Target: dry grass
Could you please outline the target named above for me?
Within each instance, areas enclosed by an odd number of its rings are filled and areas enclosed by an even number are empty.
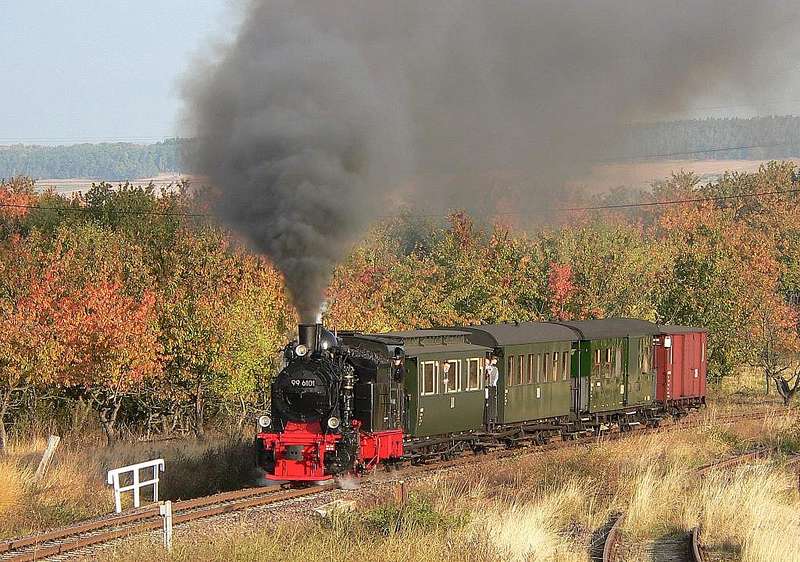
[[[92,461],[81,451],[67,446],[58,451],[58,458],[52,465],[41,482],[34,484],[33,475],[46,445],[43,441],[36,440],[23,444],[12,445],[0,462],[0,532],[0,536],[9,536],[67,523],[108,512],[114,508],[110,493],[103,484],[102,476],[94,472]]]
[[[65,440],[57,451],[53,462],[42,482],[33,485],[33,475],[46,445],[44,440],[36,439],[12,444],[0,460],[0,537],[17,536],[42,529],[66,525],[76,521],[110,513],[113,509],[113,495],[106,483],[106,473],[110,469],[161,457],[166,460],[166,471],[162,474],[161,495],[163,499],[191,498],[215,492],[236,489],[255,483],[258,475],[254,471],[250,438],[234,435],[216,437],[203,442],[190,440],[155,443],[121,443],[111,448],[98,447],[94,442]]]
[[[424,500],[400,511],[391,506],[364,506],[358,517],[332,529],[311,522],[295,526],[228,528],[211,536],[178,535],[173,560],[263,559],[302,560],[341,560],[357,558],[368,560],[550,560],[569,562],[586,560],[591,535],[616,511],[628,513],[624,530],[630,540],[645,541],[688,529],[701,522],[719,532],[712,539],[742,553],[742,560],[789,560],[782,551],[798,547],[793,541],[777,540],[778,533],[797,535],[797,497],[786,493],[786,478],[773,467],[754,472],[736,472],[736,486],[715,477],[698,486],[690,473],[697,467],[763,443],[787,452],[800,450],[800,426],[796,413],[780,409],[761,420],[737,424],[735,429],[717,424],[716,418],[727,411],[742,408],[731,401],[709,408],[699,428],[556,450],[545,455],[531,454],[496,462],[476,463],[415,484],[415,493]],[[46,443],[40,439],[15,444],[0,461],[0,538],[67,523],[112,511],[112,499],[104,474],[110,468],[159,457],[167,459],[161,496],[175,500],[253,484],[251,438],[234,434],[200,442],[187,440],[157,443],[124,443],[109,449],[92,442],[65,439],[44,482],[35,487],[30,480]],[[117,560],[161,558],[160,546],[142,543],[110,553]],[[765,535],[757,533],[761,522],[775,530]]]
[[[695,502],[686,504],[687,520],[700,522],[704,530],[704,543],[741,553],[741,559],[746,562],[789,562],[796,561],[800,552],[800,498],[796,486],[796,476],[777,468],[768,461],[740,467],[731,471],[715,473],[704,481],[697,492]]]
[[[572,562],[587,561],[591,532],[602,526],[612,512],[625,511],[628,515],[623,531],[630,541],[654,540],[703,523],[709,530],[717,527],[720,534],[707,536],[741,552],[744,562],[797,559],[786,555],[799,546],[792,540],[777,541],[778,533],[798,534],[798,499],[778,467],[767,464],[733,473],[734,487],[719,474],[698,485],[693,469],[760,443],[778,444],[790,441],[798,430],[790,416],[777,415],[729,428],[715,424],[713,410],[703,427],[648,436],[632,436],[624,440],[557,450],[544,455],[532,454],[501,461],[476,463],[415,483],[415,500],[403,510],[391,505],[365,506],[352,518],[346,518],[328,526],[312,522],[264,527],[253,521],[248,527],[227,527],[221,534],[199,538],[188,531],[179,535],[171,560],[249,560],[253,559],[310,560],[460,560],[483,561],[508,560]],[[107,556],[120,562],[163,556],[158,545],[140,541],[133,547],[119,548]],[[767,524],[774,529],[767,538],[755,532]]]
[[[768,394],[763,372],[759,369],[752,367],[742,367],[716,384],[709,384],[707,388],[709,401],[721,408],[737,408],[743,406],[768,406],[783,407],[783,402],[776,389],[774,382],[770,382]]]
[[[588,490],[575,480],[550,494],[542,497],[537,501],[507,505],[501,502],[480,510],[480,517],[475,519],[473,530],[478,537],[493,545],[501,556],[507,560],[538,562],[585,562],[588,558],[585,549],[576,549],[573,540],[563,532],[573,521],[575,514],[584,510]]]

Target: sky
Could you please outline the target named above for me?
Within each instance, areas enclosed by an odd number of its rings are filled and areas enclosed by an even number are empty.
[[[179,134],[178,115],[181,104],[179,82],[193,57],[231,31],[236,19],[227,0],[0,0],[0,144],[19,142],[43,144],[67,144],[108,140],[155,141]]]
[[[179,117],[181,107],[180,82],[194,57],[208,50],[209,46],[229,36],[237,27],[236,4],[242,0],[0,0],[0,141],[0,145],[20,142],[30,144],[71,144],[81,142],[121,141],[151,142],[182,134]],[[800,89],[794,76],[800,76],[800,63],[794,61],[781,90],[771,88],[759,99],[739,99],[726,95],[698,96],[693,108],[680,115],[642,117],[649,119],[739,115],[800,114]]]

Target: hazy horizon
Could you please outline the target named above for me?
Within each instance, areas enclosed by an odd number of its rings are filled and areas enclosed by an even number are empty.
[[[0,145],[23,144],[54,145],[108,142],[132,142],[148,144],[170,138],[188,136],[178,123],[181,110],[180,83],[195,57],[208,52],[214,44],[229,37],[238,27],[238,10],[241,0],[173,0],[169,2],[118,0],[112,3],[99,0],[72,0],[68,3],[39,0],[26,1],[0,0],[0,18],[4,31],[3,55],[0,59],[0,74],[4,79],[4,87],[0,91]],[[699,93],[681,114],[639,116],[637,122],[714,117],[740,117],[800,114],[800,96],[796,92],[799,61],[786,56],[782,76],[762,95],[744,97],[734,91]]]

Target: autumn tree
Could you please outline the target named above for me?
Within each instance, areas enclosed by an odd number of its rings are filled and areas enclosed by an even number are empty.
[[[189,409],[194,432],[199,436],[204,435],[208,405],[219,407],[224,400],[233,398],[240,403],[253,394],[258,376],[274,368],[275,353],[295,327],[294,314],[288,303],[281,278],[274,269],[265,262],[232,248],[221,231],[208,229],[183,234],[174,250],[172,274],[159,305],[160,340],[165,358],[166,381],[175,400]]]
[[[7,180],[0,178],[0,240],[20,231],[23,220],[36,200],[35,184],[32,179],[21,176],[17,176]]]
[[[736,219],[737,208],[718,208],[711,202],[669,207],[662,212],[659,220],[660,240],[671,252],[669,266],[661,280],[657,306],[660,317],[669,322],[704,326],[709,329],[709,369],[715,376],[720,377],[730,373],[735,367],[753,362],[758,349],[748,344],[750,335],[761,325],[762,315],[766,310],[772,322],[778,322],[782,308],[771,305],[777,294],[780,269],[772,239],[768,234],[751,229],[743,222]]]
[[[800,340],[796,331],[798,319],[797,313],[777,295],[772,300],[763,303],[760,312],[760,324],[754,327],[748,338],[748,343],[756,352],[751,363],[763,372],[768,391],[771,383],[775,385],[777,391],[787,407],[800,387],[800,359],[798,355],[800,348]]]
[[[545,233],[542,240],[550,266],[549,277],[550,303],[548,312],[575,319],[620,316],[649,319],[655,319],[653,299],[659,274],[664,267],[664,254],[661,245],[652,241],[641,226],[620,221],[592,219],[582,223]]]
[[[60,361],[62,348],[61,343],[52,333],[54,322],[52,299],[63,285],[63,272],[57,263],[49,263],[42,254],[37,252],[36,245],[15,236],[0,245],[0,451],[7,442],[6,422],[11,407],[22,394],[34,386],[41,386],[54,380],[55,370]]]
[[[155,318],[155,295],[146,291],[139,300],[124,294],[120,282],[99,282],[88,284],[76,291],[57,300],[54,304],[54,328],[64,350],[56,380],[60,386],[77,389],[95,408],[109,445],[116,439],[118,414],[125,398],[147,389],[147,383],[161,373]]]

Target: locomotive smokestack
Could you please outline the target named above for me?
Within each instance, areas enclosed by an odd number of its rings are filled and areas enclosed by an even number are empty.
[[[300,344],[305,345],[310,352],[318,351],[320,332],[321,334],[321,324],[298,324],[298,340]]]

